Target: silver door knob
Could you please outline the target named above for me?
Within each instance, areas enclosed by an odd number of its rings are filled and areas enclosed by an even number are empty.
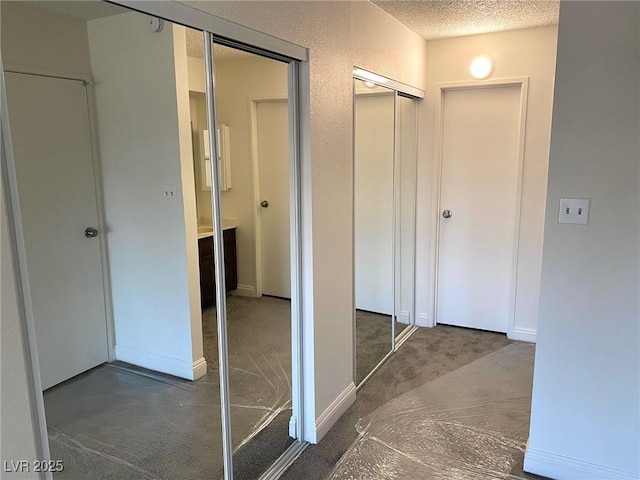
[[[84,233],[87,238],[93,238],[98,236],[98,230],[92,227],[89,227],[85,229]]]
[[[269,202],[265,200],[264,200],[260,202],[260,206],[263,208],[267,208],[269,206]]]
[[[442,212],[442,216],[447,219],[452,217],[452,212],[449,210],[445,210]]]

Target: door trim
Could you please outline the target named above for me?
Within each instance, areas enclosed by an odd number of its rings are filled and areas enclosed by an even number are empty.
[[[34,436],[36,452],[43,461],[51,461],[47,429],[46,418],[35,331],[30,284],[28,277],[24,235],[21,219],[22,218],[19,201],[17,176],[15,167],[13,146],[10,131],[8,109],[4,108],[0,111],[2,144],[1,163],[4,199],[8,216],[8,220],[17,299],[20,321],[20,329],[23,336],[23,349],[25,358],[27,377],[27,386],[31,403],[30,408],[33,421]],[[0,93],[2,104],[7,105],[5,82],[2,60],[0,55]],[[46,472],[38,476],[48,480],[53,478],[52,472]]]
[[[442,166],[443,125],[444,117],[443,104],[444,96],[447,91],[485,89],[516,86],[520,88],[520,97],[518,135],[516,166],[516,192],[515,196],[514,241],[512,248],[512,272],[510,294],[509,316],[506,335],[511,339],[515,326],[515,310],[517,291],[517,281],[522,195],[522,183],[523,173],[529,76],[519,77],[500,78],[482,81],[443,82],[437,83],[435,88],[434,155],[432,195],[432,205],[437,207],[432,213],[435,217],[435,240],[434,277],[432,326],[438,325],[438,285],[441,212]]]
[[[252,170],[253,192],[253,206],[252,213],[254,230],[255,274],[254,282],[255,288],[255,297],[261,297],[263,293],[262,270],[262,252],[261,235],[262,227],[261,218],[258,205],[261,200],[260,177],[259,152],[258,143],[258,103],[288,102],[288,97],[280,95],[273,96],[264,96],[249,99],[250,139],[250,153]],[[290,188],[290,196],[292,191]]]

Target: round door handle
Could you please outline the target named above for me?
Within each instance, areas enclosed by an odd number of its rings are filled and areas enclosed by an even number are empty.
[[[449,210],[445,210],[442,212],[442,216],[447,219],[452,217],[452,212]]]
[[[98,236],[98,230],[92,227],[89,227],[85,229],[84,233],[87,238],[94,238]]]
[[[267,208],[269,206],[269,202],[265,200],[264,200],[260,202],[260,206],[263,208]]]

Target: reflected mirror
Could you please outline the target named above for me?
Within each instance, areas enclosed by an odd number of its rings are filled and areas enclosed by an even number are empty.
[[[415,267],[417,136],[417,98],[357,77],[354,81],[354,277],[355,383],[360,386],[414,329],[410,328],[414,323]]]
[[[355,384],[360,385],[392,349],[394,298],[394,237],[394,148],[395,126],[395,91],[355,78],[354,83],[354,252],[355,328],[356,350]]]

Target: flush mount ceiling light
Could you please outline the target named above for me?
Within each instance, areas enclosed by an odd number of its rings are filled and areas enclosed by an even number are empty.
[[[376,86],[377,85],[373,82],[369,81],[364,81],[364,85],[369,88],[375,88]]]
[[[485,56],[479,56],[474,59],[471,63],[470,67],[470,71],[472,76],[477,79],[485,79],[490,76],[493,70],[493,62],[489,57]]]

